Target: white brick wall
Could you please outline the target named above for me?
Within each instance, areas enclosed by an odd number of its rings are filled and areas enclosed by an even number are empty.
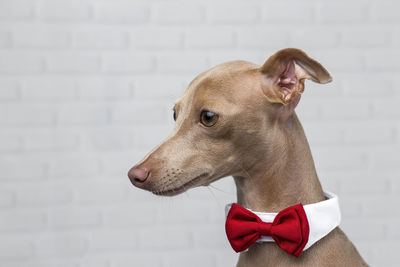
[[[325,188],[339,193],[344,215],[343,228],[369,263],[374,266],[398,266],[396,251],[400,249],[400,196],[400,83],[397,78],[400,68],[400,2],[396,0],[311,1],[301,2],[294,0],[215,1],[75,0],[0,0],[0,267],[56,267],[194,266],[233,266],[237,259],[224,236],[224,204],[235,200],[235,190],[231,178],[219,181],[209,188],[194,189],[177,198],[160,198],[134,188],[126,176],[126,171],[165,137],[172,128],[172,104],[195,75],[209,67],[228,60],[241,59],[262,63],[274,50],[291,46],[302,48],[323,63],[332,74],[335,82],[326,86],[309,84],[297,110],[311,145],[320,178]]]

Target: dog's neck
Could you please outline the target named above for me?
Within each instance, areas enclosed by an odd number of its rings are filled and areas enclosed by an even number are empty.
[[[295,113],[283,124],[280,124],[273,128],[274,134],[265,136],[273,136],[273,140],[268,140],[268,142],[273,142],[274,146],[265,155],[265,162],[260,162],[247,169],[245,175],[233,176],[237,187],[237,200],[238,204],[257,211],[273,212],[277,212],[287,207],[300,203],[306,204],[318,202],[324,199],[322,188],[315,170],[314,163],[308,143],[302,127]]]

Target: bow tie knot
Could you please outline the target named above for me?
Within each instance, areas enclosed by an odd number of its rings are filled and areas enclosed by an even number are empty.
[[[300,204],[287,208],[278,213],[272,223],[263,222],[256,214],[236,204],[233,204],[228,214],[225,227],[228,239],[232,247],[237,253],[247,249],[262,236],[271,236],[279,247],[283,250],[292,255],[299,257],[308,241],[309,233],[309,227],[307,217],[302,205]]]
[[[262,221],[258,223],[258,231],[260,235],[265,236],[270,236],[271,234],[271,229],[272,223],[269,223],[263,222]]]

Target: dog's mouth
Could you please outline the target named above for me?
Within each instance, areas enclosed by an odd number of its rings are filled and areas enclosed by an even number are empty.
[[[203,178],[208,176],[208,173],[203,173],[190,180],[189,181],[178,187],[166,190],[156,191],[158,190],[152,191],[153,194],[161,196],[174,196],[184,192],[185,191],[190,188]]]

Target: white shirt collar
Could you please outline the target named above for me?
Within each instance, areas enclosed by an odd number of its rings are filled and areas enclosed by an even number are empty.
[[[326,200],[319,202],[311,204],[305,205],[303,207],[306,214],[309,226],[309,238],[304,250],[308,249],[310,247],[315,243],[331,232],[335,228],[340,225],[341,217],[341,213],[340,211],[338,197],[334,194],[330,192],[324,191],[324,193]],[[254,213],[264,222],[273,222],[274,218],[278,213],[259,212],[248,209],[250,211]],[[261,236],[256,242],[274,242],[271,236]],[[229,211],[232,204],[233,203],[226,205],[225,214],[227,215]]]

